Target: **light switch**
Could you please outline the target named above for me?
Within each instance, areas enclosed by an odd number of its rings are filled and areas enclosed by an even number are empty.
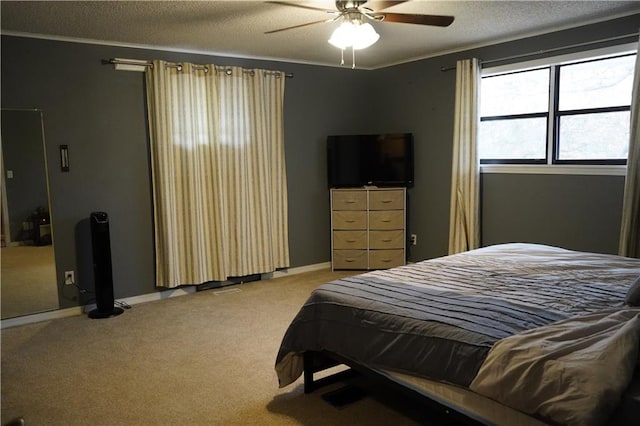
[[[11,170],[7,170],[7,177],[8,179],[12,179],[13,177],[13,171]]]

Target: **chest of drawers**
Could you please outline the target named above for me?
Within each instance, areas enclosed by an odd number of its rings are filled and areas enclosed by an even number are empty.
[[[384,269],[406,264],[406,188],[348,188],[348,189],[331,189],[332,263],[333,269]]]

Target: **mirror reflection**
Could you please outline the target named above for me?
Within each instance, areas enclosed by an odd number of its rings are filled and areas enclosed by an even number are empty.
[[[43,136],[44,132],[42,112],[37,110],[20,110],[2,109],[1,124],[0,154],[2,158],[2,230],[0,254],[1,278],[0,283],[1,319],[59,309],[53,238],[51,223],[46,161]]]

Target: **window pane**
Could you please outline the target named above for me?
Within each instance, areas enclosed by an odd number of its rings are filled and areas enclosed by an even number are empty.
[[[561,111],[580,109],[630,105],[635,61],[635,55],[625,56],[578,64],[561,66],[560,73],[559,107]]]
[[[497,116],[544,112],[548,111],[549,95],[549,68],[487,77],[481,79],[480,111],[481,117],[492,116]]]
[[[523,159],[530,160],[546,158],[547,118],[526,118],[524,119],[517,119],[482,121],[479,128],[479,136],[478,146],[480,159]]]
[[[626,159],[628,151],[630,111],[560,116],[559,147],[558,160],[578,160],[601,159],[605,160],[618,159]]]

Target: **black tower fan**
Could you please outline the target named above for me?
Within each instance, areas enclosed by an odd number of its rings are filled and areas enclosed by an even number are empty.
[[[92,244],[94,277],[96,301],[97,308],[89,312],[89,317],[97,319],[113,317],[123,313],[123,309],[114,306],[115,301],[113,287],[111,255],[109,229],[109,219],[107,213],[103,212],[93,212],[90,219],[91,225]]]

